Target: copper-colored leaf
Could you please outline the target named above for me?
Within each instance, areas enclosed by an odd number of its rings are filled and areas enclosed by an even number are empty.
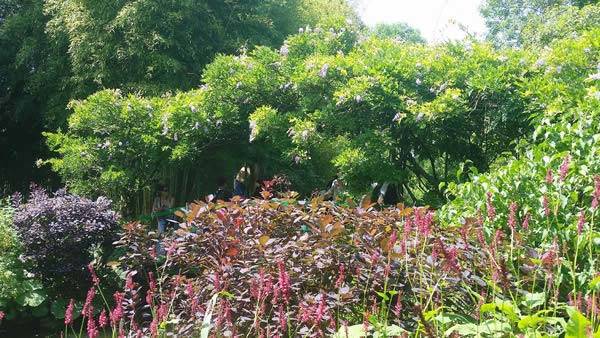
[[[227,256],[232,257],[237,256],[239,253],[239,251],[237,247],[232,246],[227,249],[225,253]]]
[[[412,215],[413,211],[413,208],[405,208],[400,211],[400,216],[406,217]]]
[[[332,223],[334,218],[333,217],[332,215],[325,215],[321,217],[319,221],[320,221],[321,226],[325,226]]]

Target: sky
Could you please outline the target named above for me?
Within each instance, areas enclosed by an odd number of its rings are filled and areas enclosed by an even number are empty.
[[[358,5],[361,18],[367,25],[372,26],[378,23],[387,23],[404,22],[415,28],[419,29],[422,35],[430,42],[438,42],[462,38],[467,35],[452,20],[467,28],[470,33],[481,35],[485,32],[485,24],[479,12],[479,7],[484,0],[360,0]]]

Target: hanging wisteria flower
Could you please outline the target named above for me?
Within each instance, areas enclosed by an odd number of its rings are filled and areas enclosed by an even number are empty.
[[[329,68],[329,64],[325,63],[322,67],[319,72],[319,77],[324,78],[327,76]]]

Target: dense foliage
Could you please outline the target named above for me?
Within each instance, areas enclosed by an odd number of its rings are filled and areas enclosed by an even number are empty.
[[[544,18],[549,19],[556,15],[565,11],[570,12],[589,4],[596,4],[598,0],[487,0],[482,4],[481,13],[485,20],[488,31],[488,38],[497,45],[505,45],[518,46],[522,44],[536,35],[535,30],[531,36],[524,32],[531,23],[530,21],[537,22],[538,26],[544,26]],[[565,31],[569,31],[573,32],[581,23],[580,19],[575,16],[571,16],[573,20],[573,26],[556,26],[554,22],[550,22],[558,31],[550,31],[549,34],[563,35]],[[540,32],[540,36],[544,37],[545,32]],[[548,10],[555,14],[547,14]]]
[[[422,36],[420,32],[416,29],[404,23],[397,23],[393,24],[383,23],[379,23],[371,29],[372,34],[380,38],[389,38],[396,39],[401,41],[419,43],[425,43],[425,40]]]
[[[11,320],[25,312],[29,311],[36,315],[39,311],[38,307],[42,304],[47,297],[39,281],[37,281],[29,276],[25,264],[19,259],[22,252],[22,245],[15,230],[12,225],[13,221],[14,209],[6,200],[0,203],[0,253],[0,286],[0,311],[4,312],[7,320]]]
[[[114,238],[118,220],[118,215],[110,209],[111,203],[108,199],[101,197],[95,201],[69,194],[64,191],[60,191],[52,195],[41,189],[33,188],[27,201],[19,206],[15,211],[14,220],[14,227],[18,234],[21,241],[24,258],[30,265],[31,272],[57,297],[72,296],[80,296],[82,285],[89,279],[85,268],[93,258],[93,250],[103,245],[111,244]]]
[[[137,332],[153,337],[175,334],[184,336],[210,334],[219,337],[242,335],[265,337],[325,336],[338,332],[337,337],[362,337],[366,331],[382,336],[441,336],[514,337],[520,334],[530,337],[547,336],[580,337],[578,332],[594,332],[598,326],[600,277],[583,281],[575,291],[570,288],[570,280],[561,274],[563,264],[577,270],[588,264],[561,254],[581,245],[581,251],[598,251],[586,242],[572,241],[546,247],[529,240],[544,226],[515,219],[512,230],[487,233],[494,216],[470,220],[457,227],[439,228],[432,211],[424,208],[391,208],[378,211],[367,207],[345,207],[317,200],[297,202],[289,196],[273,199],[236,201],[218,204],[199,202],[192,204],[181,228],[161,241],[166,256],[157,255],[156,234],[138,223],[128,224],[118,245],[127,250],[121,262],[130,269],[124,288],[115,294],[116,303],[107,304],[106,313],[121,314],[110,324],[114,332]],[[94,329],[98,317],[90,313],[85,319]],[[103,291],[102,283],[91,286],[91,290]],[[500,205],[497,197],[492,205]]]
[[[307,25],[328,27],[344,25],[348,19],[356,21],[354,11],[342,0],[235,0],[227,1],[193,0],[178,1],[156,0],[133,1],[129,0],[67,1],[46,0],[42,1],[16,0],[2,2],[0,9],[0,124],[0,178],[2,182],[0,189],[25,190],[32,179],[43,184],[51,177],[47,171],[35,169],[35,161],[47,155],[41,136],[42,131],[64,127],[68,111],[65,106],[72,99],[83,98],[103,88],[120,88],[124,91],[158,95],[179,89],[189,90],[199,85],[202,68],[218,53],[233,53],[242,48],[252,49],[256,44],[277,46],[290,34]]]
[[[560,7],[553,7],[547,10],[541,15],[530,18],[521,33],[521,38],[525,46],[541,48],[549,45],[552,41],[569,37],[576,37],[582,32],[595,28],[600,27],[600,6],[596,5],[594,6],[590,5],[579,8],[574,6]]]
[[[1,97],[0,144],[65,122],[64,102],[74,97],[67,128],[46,133],[47,144],[57,155],[37,165],[49,164],[73,194],[34,189],[24,204],[0,202],[0,326],[8,331],[36,316],[55,328],[59,318],[66,335],[97,337],[112,330],[112,336],[317,337],[600,337],[600,159],[600,7],[594,0],[486,0],[482,9],[490,31],[488,43],[469,40],[427,46],[417,31],[401,23],[364,29],[343,0],[241,1],[10,1],[0,3],[0,58],[0,84],[9,91]],[[109,199],[129,217],[147,212],[157,186],[166,183],[179,204],[196,199],[178,212],[180,227],[157,235],[155,221],[127,223],[116,236],[119,219]],[[253,198],[218,201],[198,197],[215,192],[217,178],[233,177],[242,164],[251,168],[251,179],[272,177]],[[28,143],[11,146],[0,169],[0,180],[37,155]],[[387,207],[359,198],[374,182],[387,183],[401,202]],[[334,180],[344,191],[327,201],[315,192]],[[27,133],[17,129],[31,123]],[[0,189],[13,184],[9,178]]]
[[[361,41],[360,33],[349,29],[331,30],[315,29],[291,36],[278,51],[263,47],[239,56],[220,56],[205,69],[203,88],[169,97],[149,99],[106,90],[74,104],[68,132],[49,134],[49,145],[61,155],[50,162],[70,188],[79,193],[90,195],[104,194],[132,209],[144,202],[140,192],[149,192],[159,180],[170,182],[183,200],[210,193],[210,173],[233,173],[244,161],[259,162],[266,177],[279,173],[286,173],[300,192],[305,194],[322,187],[338,173],[353,193],[363,193],[371,182],[390,181],[399,184],[398,194],[405,201],[437,204],[444,200],[440,183],[454,180],[461,163],[468,160],[484,171],[497,155],[512,148],[512,143],[530,130],[528,122],[529,114],[541,111],[537,105],[529,105],[531,85],[538,85],[539,72],[530,53],[511,50],[497,51],[487,44],[475,43],[428,46],[374,38]],[[208,182],[208,186],[196,187],[197,182]]]

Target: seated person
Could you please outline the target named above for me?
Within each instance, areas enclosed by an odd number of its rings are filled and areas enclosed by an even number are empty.
[[[229,201],[233,196],[230,190],[227,188],[226,183],[226,178],[222,176],[220,176],[217,180],[217,185],[218,185],[217,189],[214,194],[213,201]]]

